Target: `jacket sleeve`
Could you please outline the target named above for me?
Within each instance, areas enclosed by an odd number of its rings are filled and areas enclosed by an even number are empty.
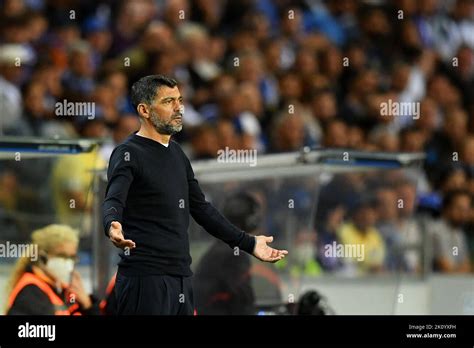
[[[233,248],[237,246],[240,249],[252,255],[255,245],[255,237],[250,235],[239,229],[228,221],[213,205],[206,200],[197,180],[196,179],[192,168],[188,158],[183,154],[186,162],[187,170],[187,176],[189,191],[189,202],[191,215],[199,225],[200,225],[209,233],[215,237],[223,241]]]
[[[122,223],[122,217],[128,194],[130,187],[137,173],[138,167],[137,163],[138,159],[133,154],[128,147],[122,145],[114,149],[110,159],[107,172],[108,182],[104,200],[102,206],[104,232],[108,237],[108,232],[113,221],[117,221]]]

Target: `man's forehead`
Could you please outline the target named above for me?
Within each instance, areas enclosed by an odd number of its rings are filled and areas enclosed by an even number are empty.
[[[177,86],[171,88],[167,86],[161,86],[158,90],[156,97],[160,99],[166,97],[180,97],[181,95],[179,90]]]

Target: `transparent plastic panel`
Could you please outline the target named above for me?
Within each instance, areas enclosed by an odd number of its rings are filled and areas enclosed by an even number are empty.
[[[396,310],[402,276],[418,279],[423,275],[423,236],[414,214],[416,201],[417,171],[412,169],[390,170],[346,171],[341,173],[335,165],[310,175],[237,181],[223,181],[201,184],[208,199],[222,209],[227,199],[238,192],[248,192],[257,199],[261,207],[262,215],[258,227],[253,233],[275,237],[272,246],[289,250],[289,257],[274,264],[263,264],[253,258],[249,272],[252,279],[257,313],[292,313],[295,309],[292,304],[299,302],[303,296],[314,290],[322,297],[321,303],[328,313],[345,314],[393,314]],[[194,222],[190,230],[194,270],[198,269],[201,259],[217,242]],[[227,253],[231,254],[235,251],[230,248]]]
[[[245,306],[247,314],[301,314],[305,303],[318,303],[317,310],[322,314],[473,314],[473,276],[452,276],[433,273],[433,248],[430,235],[431,219],[422,208],[419,200],[425,191],[423,172],[416,167],[397,169],[369,167],[359,168],[337,164],[324,164],[314,169],[292,166],[263,169],[255,177],[251,170],[229,175],[196,171],[196,175],[207,199],[225,215],[225,206],[236,193],[247,192],[257,204],[256,214],[252,214],[256,226],[249,233],[274,237],[271,247],[289,250],[289,255],[283,260],[273,264],[261,262],[237,248],[232,248],[210,235],[192,219],[189,231],[196,302],[205,292],[219,308],[219,301],[230,303],[223,314],[240,314]],[[116,270],[118,251],[103,234],[100,207],[107,183],[102,166],[90,155],[61,155],[49,158],[0,159],[0,243],[3,253],[0,259],[0,305],[3,309],[8,296],[7,285],[19,256],[7,249],[19,251],[23,245],[29,245],[32,231],[52,223],[68,224],[80,232],[79,259],[76,268],[82,276],[86,288],[102,299],[106,287]],[[213,257],[206,262],[206,255]]]

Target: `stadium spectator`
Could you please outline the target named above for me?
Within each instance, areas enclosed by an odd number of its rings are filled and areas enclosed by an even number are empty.
[[[235,249],[231,249],[221,241],[216,241],[206,252],[197,267],[194,280],[196,309],[198,314],[203,315],[244,315],[255,314],[256,309],[255,296],[252,284],[251,261],[248,255]],[[253,234],[257,231],[262,219],[259,205],[255,198],[248,193],[240,192],[227,198],[223,210],[224,216],[241,229]]]
[[[441,220],[434,223],[430,228],[432,235],[433,251],[433,260],[435,269],[444,273],[466,273],[470,271],[470,257],[464,229],[469,221],[471,212],[472,200],[470,195],[467,191],[461,190],[454,190],[446,193],[443,202]]]
[[[398,218],[397,195],[396,191],[392,188],[388,187],[382,187],[376,190],[376,196],[377,204],[376,208],[377,218],[376,227],[383,238],[387,249],[385,264],[386,268],[391,271],[399,271],[405,268],[403,257],[402,242],[402,235],[398,225]]]
[[[401,180],[395,184],[397,195],[398,221],[398,225],[401,235],[401,246],[403,249],[402,254],[404,265],[404,270],[410,273],[421,273],[423,262],[422,258],[424,238],[419,216],[415,214],[417,207],[416,197],[417,193],[417,185],[409,180]]]
[[[382,236],[379,230],[375,227],[376,219],[375,202],[372,198],[362,196],[349,208],[351,216],[350,221],[342,225],[338,233],[342,245],[347,245],[354,246],[357,250],[357,247],[362,247],[362,255],[344,255],[346,264],[355,267],[356,274],[362,274],[379,273],[383,271],[385,267],[386,247]]]
[[[49,225],[32,233],[32,243],[37,246],[37,258],[24,257],[19,259],[14,270],[9,283],[7,310],[7,315],[68,315],[99,314],[98,302],[86,292],[79,273],[73,269],[77,258],[78,240],[78,232],[65,225]]]
[[[293,277],[297,279],[298,277],[307,276],[312,277],[319,276],[324,272],[318,260],[317,235],[314,231],[300,230],[294,240],[294,244],[292,248],[292,253],[285,262],[280,262],[275,265],[278,269],[288,273]]]

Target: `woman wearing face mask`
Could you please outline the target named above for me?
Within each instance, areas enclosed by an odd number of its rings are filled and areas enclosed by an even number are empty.
[[[34,260],[30,258],[23,258],[18,261],[9,284],[9,298],[7,304],[7,315],[68,315],[99,314],[97,302],[85,292],[79,273],[74,270],[78,245],[78,232],[66,225],[49,225],[32,233],[32,245],[37,245],[38,257]]]

